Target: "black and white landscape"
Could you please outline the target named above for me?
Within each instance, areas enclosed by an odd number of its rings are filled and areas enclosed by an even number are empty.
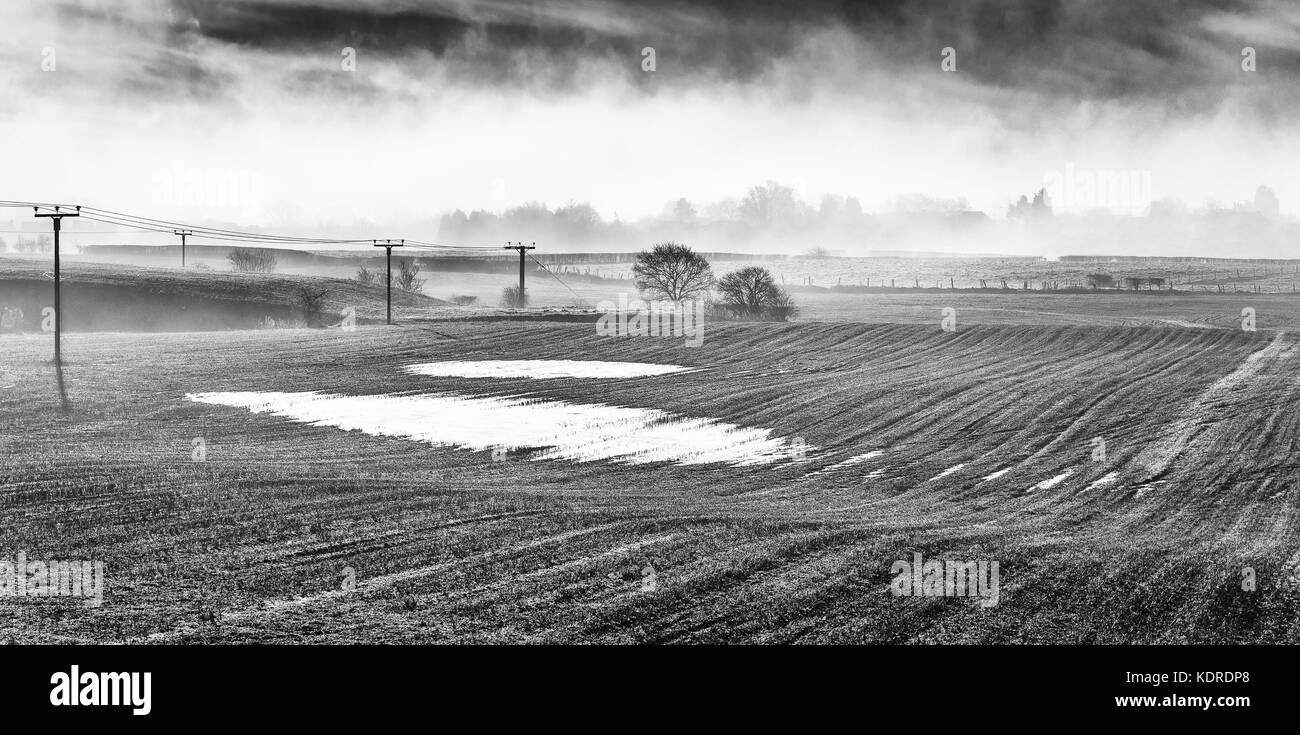
[[[1265,643],[1300,643],[1300,449],[1300,6],[1269,0],[730,2],[344,0],[19,0],[0,7],[0,641],[37,644],[384,643]]]

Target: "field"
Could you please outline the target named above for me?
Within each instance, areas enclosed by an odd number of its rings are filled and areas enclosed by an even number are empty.
[[[1300,432],[1300,349],[1288,296],[1127,296],[1171,301],[1124,302],[1040,294],[957,303],[959,331],[941,331],[938,310],[953,294],[862,299],[880,323],[709,324],[703,347],[687,348],[677,339],[597,337],[591,324],[460,320],[341,330],[259,330],[175,334],[71,333],[65,339],[62,375],[51,365],[48,335],[0,335],[0,549],[37,558],[101,559],[108,579],[102,607],[67,599],[0,598],[0,632],[17,642],[618,642],[1271,643],[1300,641],[1296,456]],[[219,391],[318,391],[347,395],[453,393],[648,408],[764,429],[807,448],[805,457],[757,466],[552,460],[524,448],[496,456],[185,400],[186,394]],[[605,360],[683,365],[696,371],[640,378],[511,380],[428,377],[402,370],[415,362],[492,359]],[[919,552],[927,559],[998,560],[1001,597],[993,607],[968,598],[894,596],[890,566]],[[1255,302],[1260,330],[1237,329],[1240,309]],[[1119,303],[1121,323],[1104,318]]]
[[[878,322],[939,325],[944,308],[953,308],[958,324],[1011,325],[1137,326],[1241,329],[1244,309],[1252,310],[1256,329],[1284,330],[1300,328],[1300,294],[1282,293],[1209,292],[1125,291],[1058,293],[926,289],[863,294],[852,294],[823,289],[806,289],[794,291],[800,319],[821,321]]]
[[[995,288],[1042,290],[1045,284],[1052,289],[1088,288],[1088,274],[1109,274],[1122,286],[1123,277],[1163,278],[1165,285],[1185,291],[1290,293],[1300,287],[1300,260],[1274,261],[1180,258],[1125,258],[1113,257],[1048,259],[1035,257],[993,256],[924,256],[828,257],[793,256],[764,258],[760,260],[716,259],[710,261],[716,275],[756,264],[767,269],[788,286],[926,288],[956,289]],[[554,266],[560,274],[591,274],[609,277],[631,278],[631,263],[583,263]]]

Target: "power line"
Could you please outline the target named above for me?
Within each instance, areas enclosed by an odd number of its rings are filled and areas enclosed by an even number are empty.
[[[27,202],[4,200],[0,200],[0,207],[25,208],[37,207],[48,208],[52,208],[56,206],[69,206],[67,205],[60,205],[52,203],[38,202]]]
[[[342,239],[275,235],[192,225],[171,221],[145,217],[92,207],[83,207],[83,210],[97,216],[104,216],[136,223],[142,226],[153,226],[165,229],[184,229],[218,235],[237,237],[253,237],[269,241],[307,241],[321,243],[329,242],[336,243],[358,243],[367,242],[371,238]]]
[[[270,244],[362,245],[376,241],[374,237],[344,238],[335,238],[271,234],[196,225],[174,221],[137,215],[95,207],[82,206],[83,216],[93,221],[134,229],[139,232],[151,232],[163,234],[174,234],[177,229],[191,232],[191,237],[212,240],[265,243]],[[498,246],[476,245],[449,245],[419,240],[406,240],[407,246],[424,252],[496,250]],[[34,207],[51,208],[57,206],[71,206],[51,203],[0,200],[0,207]]]
[[[499,246],[476,246],[466,245],[462,246],[438,244],[417,240],[406,240],[408,246],[415,246],[427,248],[469,250],[497,250]]]
[[[83,235],[94,234],[98,235],[115,234],[131,234],[154,233],[158,231],[154,230],[89,230],[69,229],[64,231],[64,235]],[[0,233],[9,234],[43,234],[32,230],[22,230],[0,229]]]
[[[370,242],[372,238],[342,239],[280,236],[257,233],[219,230],[180,224],[171,225],[160,223],[156,224],[145,220],[123,218],[116,215],[106,215],[83,207],[84,217],[98,222],[130,227],[137,227],[165,234],[174,234],[178,228],[190,232],[192,237],[217,240],[232,241],[257,242],[288,245],[319,244],[358,244]]]
[[[83,216],[97,222],[165,234],[172,234],[179,229],[193,232],[195,237],[225,240],[288,244],[361,244],[371,242],[374,238],[335,238],[280,235],[202,226],[124,213],[100,208],[83,206]],[[0,200],[0,207],[37,207],[48,208],[61,205],[5,200]]]
[[[582,303],[591,304],[588,300],[581,296],[571,288],[542,262],[538,260],[530,254],[529,257],[554,278],[571,293]]]
[[[389,242],[400,241],[393,238],[337,238],[274,234],[196,225],[95,207],[77,207],[84,219],[121,228],[119,231],[70,231],[66,234],[151,234],[173,236],[181,235],[182,241],[182,266],[185,259],[185,249],[188,239],[204,242],[224,242],[266,246],[341,246],[373,244],[382,240]],[[490,250],[498,250],[499,246],[479,245],[451,245],[420,240],[400,240],[407,249],[426,257],[484,254]],[[50,209],[72,206],[52,203],[9,200],[0,200],[0,207]],[[17,234],[27,234],[26,231],[13,231]],[[343,252],[354,252],[347,248],[341,248]],[[521,271],[524,263],[521,256]]]
[[[179,228],[191,230],[196,237],[208,237],[212,239],[246,239],[267,242],[285,242],[319,244],[363,244],[371,242],[376,238],[330,238],[276,235],[189,225],[163,220],[142,217],[91,207],[83,207],[85,211],[92,212],[97,216],[110,217],[121,221],[141,223],[140,226],[157,226],[161,232],[168,228]],[[404,240],[407,246],[423,248],[465,250],[482,250],[495,249],[495,246],[462,246],[446,245],[417,240]]]

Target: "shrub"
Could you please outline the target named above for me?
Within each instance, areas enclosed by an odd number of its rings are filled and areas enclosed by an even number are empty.
[[[325,300],[331,290],[327,288],[304,285],[299,287],[296,294],[298,303],[303,312],[304,323],[309,327],[322,327],[323,313]]]
[[[730,312],[752,318],[765,318],[783,321],[796,313],[797,309],[791,297],[776,281],[768,270],[755,266],[743,268],[725,275],[718,283],[722,306]]]
[[[394,281],[395,285],[401,290],[411,292],[421,292],[426,279],[418,278],[421,268],[415,260],[410,258],[399,259],[399,272]]]
[[[235,271],[242,272],[270,273],[275,271],[278,261],[275,255],[268,251],[259,249],[237,248],[227,256]]]
[[[466,306],[477,304],[478,296],[466,295],[453,295],[450,300],[457,305]]]
[[[511,308],[522,308],[526,306],[526,294],[521,293],[520,289],[516,286],[511,286],[503,289],[501,300],[501,306]]]

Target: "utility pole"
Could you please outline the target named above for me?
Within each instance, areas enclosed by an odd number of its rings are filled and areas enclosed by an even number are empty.
[[[59,207],[55,205],[53,213],[40,213],[39,207],[34,207],[34,216],[38,218],[48,218],[52,220],[54,239],[54,290],[55,304],[54,308],[55,360],[56,365],[61,365],[61,305],[60,282],[60,242],[61,222],[64,217],[79,217],[80,206],[76,206],[76,213],[61,212]]]
[[[392,284],[391,271],[391,263],[392,247],[404,247],[404,240],[400,240],[395,243],[391,240],[386,240],[382,242],[375,240],[371,244],[376,247],[385,247],[386,251],[387,279],[387,324],[392,325],[391,308],[391,288]]]
[[[174,230],[174,234],[181,236],[182,252],[181,250],[182,258],[182,268],[185,268],[185,248],[187,236],[192,235],[193,231],[183,230]]]
[[[515,244],[507,243],[503,249],[510,249],[519,251],[519,306],[522,307],[526,304],[525,291],[525,255],[527,250],[536,249],[535,242],[530,245],[525,245],[521,242]]]

